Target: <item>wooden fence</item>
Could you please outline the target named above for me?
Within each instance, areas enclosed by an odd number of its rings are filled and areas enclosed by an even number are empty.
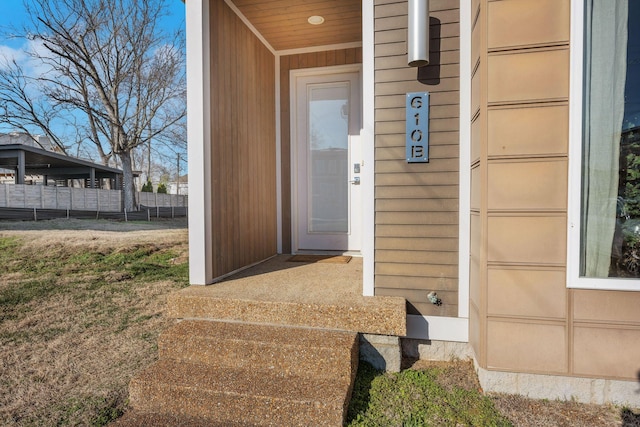
[[[156,193],[144,192],[137,192],[137,200],[140,206],[155,207],[186,207],[188,203],[188,199],[187,196],[179,195]]]
[[[0,184],[0,207],[11,208],[59,209],[104,212],[121,212],[123,204],[121,191],[85,188],[80,188],[34,185]],[[188,203],[187,196],[150,193],[137,193],[138,204],[150,207],[186,207]]]

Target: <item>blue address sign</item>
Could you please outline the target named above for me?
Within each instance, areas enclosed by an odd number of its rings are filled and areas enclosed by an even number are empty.
[[[429,162],[429,92],[414,92],[406,94],[406,159],[408,163],[425,163]]]

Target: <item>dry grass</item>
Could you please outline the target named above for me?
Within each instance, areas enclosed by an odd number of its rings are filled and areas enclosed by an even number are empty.
[[[186,220],[145,223],[118,223],[106,221],[55,220],[36,223],[0,222],[0,348],[0,426],[104,425],[124,411],[127,405],[127,385],[136,372],[154,361],[157,356],[157,335],[173,323],[163,315],[166,295],[186,285],[186,267],[188,256]],[[637,411],[617,407],[530,399],[506,395],[493,395],[491,399],[496,408],[516,426],[609,426],[640,427],[640,416]],[[438,382],[446,390],[479,390],[478,380],[470,363],[430,363],[418,361],[410,369],[439,369]]]
[[[617,426],[631,427],[638,424],[623,423],[621,416],[624,410],[615,406],[586,404],[569,401],[556,401],[528,399],[520,396],[497,394],[491,397],[497,409],[511,420],[515,427],[567,427],[596,426],[600,427]]]
[[[490,394],[489,396],[497,410],[503,415],[516,427],[640,427],[640,411],[609,405],[585,404],[572,401],[544,400],[530,399],[522,396],[502,394]],[[442,370],[442,374],[438,377],[438,381],[445,389],[462,388],[466,390],[480,389],[480,385],[474,370],[473,362],[432,362],[419,360],[409,361],[410,369],[421,370],[427,370],[435,367]]]
[[[172,323],[163,316],[165,295],[186,285],[187,239],[186,223],[165,222],[160,226],[109,223],[89,221],[78,224],[51,221],[47,231],[15,229],[41,226],[45,224],[10,223],[1,225],[0,239],[5,245],[3,252],[12,252],[11,260],[3,260],[9,273],[0,275],[0,410],[0,425],[40,426],[57,425],[102,425],[120,414],[126,406],[128,382],[136,371],[150,364],[156,357],[157,334]],[[184,280],[163,280],[152,273],[155,267],[165,274],[174,268]],[[136,265],[128,262],[141,252],[155,262]],[[112,265],[92,265],[95,259],[107,259]],[[126,232],[109,230],[113,226]]]

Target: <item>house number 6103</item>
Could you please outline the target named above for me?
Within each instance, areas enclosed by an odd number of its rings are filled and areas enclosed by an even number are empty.
[[[410,163],[424,163],[429,161],[428,156],[428,147],[429,105],[429,92],[415,92],[406,94],[406,160]]]

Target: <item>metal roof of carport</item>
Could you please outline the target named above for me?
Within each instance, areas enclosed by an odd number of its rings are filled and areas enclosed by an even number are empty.
[[[17,175],[16,183],[24,183],[24,174],[47,176],[53,179],[99,179],[103,178],[118,179],[122,174],[121,170],[80,159],[34,147],[21,144],[0,145],[0,168],[15,170]]]

